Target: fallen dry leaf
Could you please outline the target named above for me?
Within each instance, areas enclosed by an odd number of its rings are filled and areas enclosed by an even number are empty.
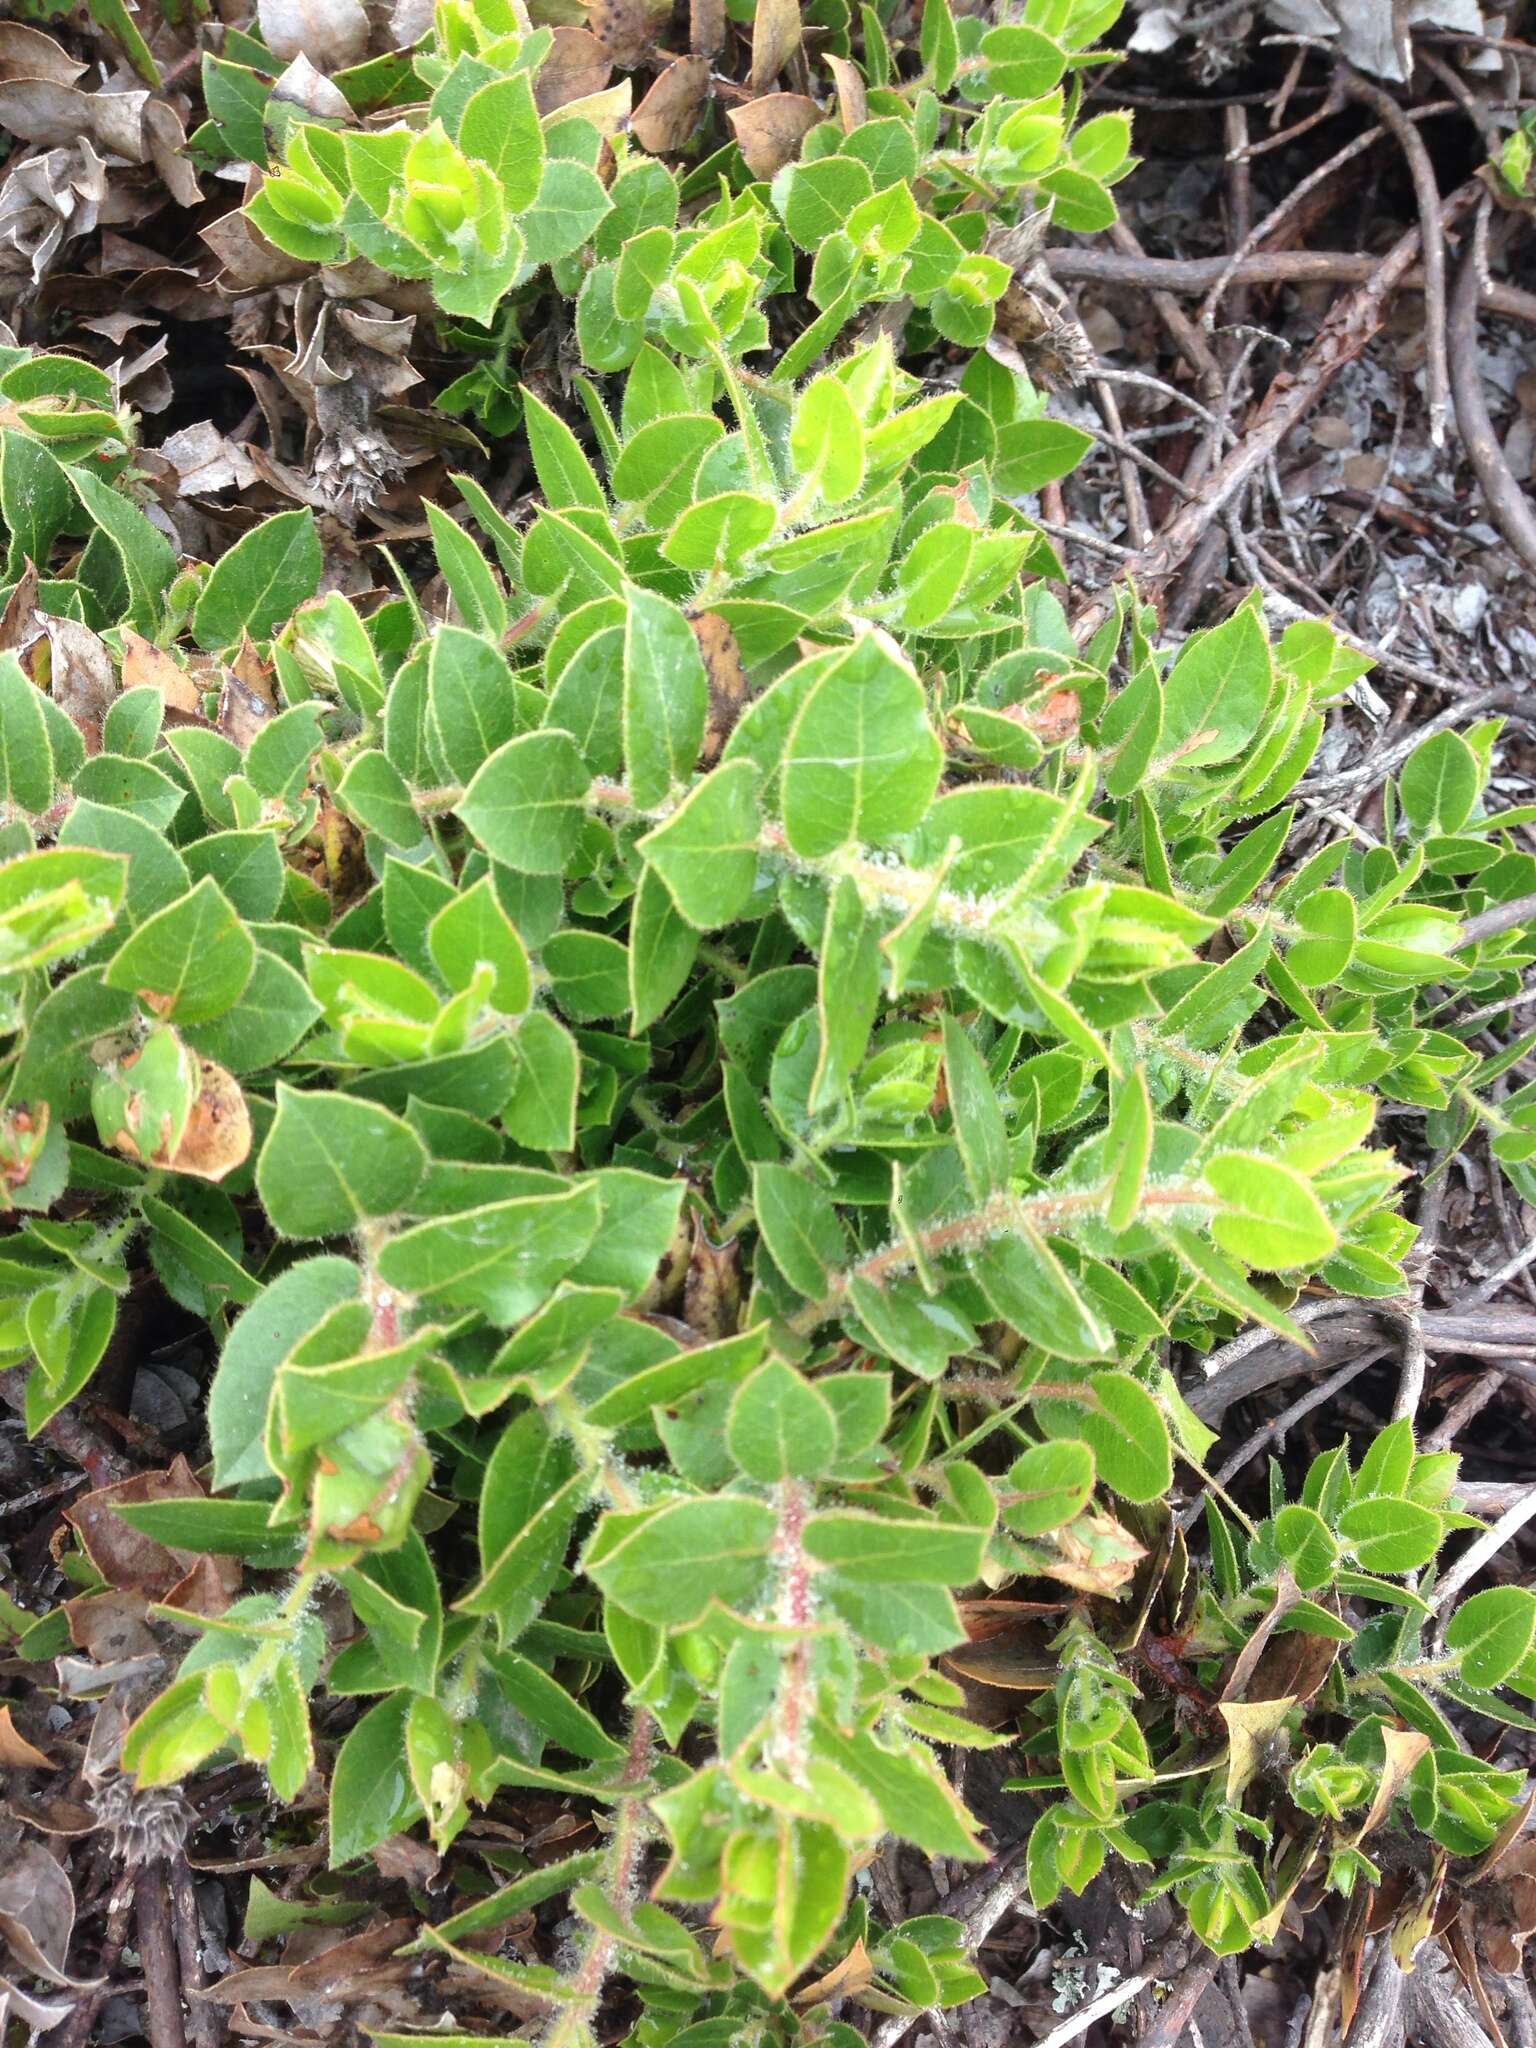
[[[258,290],[308,276],[312,267],[281,252],[259,234],[236,208],[200,230],[200,237],[227,272],[230,282],[241,290]]]
[[[33,615],[37,597],[39,578],[35,567],[28,559],[22,574],[15,584],[0,615],[0,652],[22,651],[36,638],[39,630]]]
[[[680,150],[697,124],[708,86],[709,66],[707,58],[695,55],[677,59],[662,71],[632,115],[630,132],[641,147],[652,154],[664,154]]]
[[[589,29],[614,63],[628,68],[653,52],[661,26],[671,12],[666,0],[593,0],[589,17]]]
[[[709,1235],[702,1216],[695,1219],[691,1255],[684,1287],[684,1320],[690,1328],[709,1342],[735,1335],[739,1326],[742,1297],[740,1240],[733,1239],[724,1244],[716,1244]]]
[[[369,18],[358,0],[258,0],[257,14],[262,36],[270,50],[285,64],[303,54],[317,67],[330,73],[359,62],[367,51],[370,35]]]
[[[860,1937],[848,1952],[833,1968],[793,1995],[793,2004],[803,2008],[827,2001],[835,1997],[855,1996],[873,1981],[876,1972]]]
[[[54,1856],[40,1843],[16,1839],[5,1843],[0,1862],[0,1934],[23,1969],[60,1988],[83,1988],[83,1981],[69,1976],[64,1968],[74,1923],[74,1897],[69,1878]]]
[[[202,710],[201,696],[193,678],[164,650],[126,626],[119,630],[123,649],[122,686],[124,690],[147,685],[158,689],[168,707],[192,715],[200,715]]]
[[[271,719],[272,711],[264,696],[250,686],[231,670],[225,670],[216,721],[217,729],[243,751]]]
[[[801,24],[799,0],[758,0],[753,16],[750,86],[755,97],[764,94],[800,46]]]
[[[868,100],[865,82],[857,67],[847,59],[827,53],[823,59],[834,79],[838,97],[838,118],[845,134],[850,134],[868,119]]]
[[[690,48],[696,54],[712,58],[722,50],[726,41],[727,20],[724,0],[690,0]]]
[[[611,79],[612,63],[602,43],[589,30],[567,26],[555,27],[550,55],[540,68],[535,85],[535,100],[541,116],[578,99],[601,91]]]
[[[129,162],[144,162],[147,155],[144,115],[150,96],[146,91],[86,93],[56,80],[31,78],[0,81],[0,125],[25,141],[51,147],[71,147],[84,135],[99,149]]]
[[[109,1586],[154,1600],[165,1599],[199,1562],[218,1565],[218,1580],[228,1600],[240,1584],[240,1566],[235,1558],[199,1558],[198,1553],[173,1549],[131,1528],[116,1511],[117,1507],[177,1499],[203,1499],[205,1495],[185,1458],[178,1455],[168,1469],[141,1473],[86,1494],[63,1510],[90,1559]],[[189,1606],[185,1599],[172,1604]]]
[[[729,119],[747,166],[757,178],[770,179],[797,156],[802,139],[821,118],[820,109],[807,97],[791,93],[770,93],[730,112]]]
[[[148,1622],[143,1594],[110,1589],[69,1599],[65,1604],[72,1641],[98,1666],[111,1667],[160,1657],[160,1645]]]
[[[414,1922],[394,1919],[354,1935],[331,1938],[334,1929],[314,1929],[314,1938],[325,1943],[320,1952],[295,1965],[283,1964],[236,1970],[194,1997],[218,2004],[235,2004],[258,1998],[292,2004],[300,1999],[319,1997],[343,2002],[375,1995],[383,1985],[400,1980],[414,1969],[410,1959],[388,1960],[416,1931]]]
[[[101,750],[103,722],[118,690],[110,653],[100,636],[79,621],[53,617],[43,617],[44,638],[49,650],[48,692],[81,733],[88,754],[95,755]],[[34,672],[39,651],[33,651]]]
[[[47,150],[30,158],[12,156],[0,194],[0,272],[40,283],[66,242],[96,230],[113,203],[106,163],[85,136],[67,146]]]
[[[248,455],[209,421],[202,421],[168,436],[157,451],[174,465],[183,496],[210,495],[229,488],[244,489],[256,480],[256,470]]]
[[[17,22],[0,22],[0,79],[46,79],[69,85],[83,74],[87,67],[69,56],[53,39],[39,30]]]
[[[350,104],[337,86],[316,68],[302,48],[277,79],[272,90],[272,98],[297,107],[316,120],[348,120],[351,116]]]
[[[632,106],[632,83],[626,78],[600,91],[566,103],[550,119],[581,118],[594,126],[605,140],[611,142],[629,120]]]
[[[53,1761],[26,1738],[15,1726],[10,1707],[0,1704],[0,1764],[11,1769],[54,1769]]]

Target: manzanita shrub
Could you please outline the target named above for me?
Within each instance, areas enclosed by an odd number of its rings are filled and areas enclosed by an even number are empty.
[[[1060,79],[1112,10],[1055,3],[985,35],[930,3],[910,84],[865,41],[870,120],[809,144],[774,184],[686,204],[662,166],[616,156],[602,180],[579,112],[530,113],[542,42],[488,1],[441,8],[398,127],[292,128],[251,212],[271,238],[324,265],[351,251],[432,281],[445,315],[521,318],[530,290],[572,293],[593,379],[570,416],[517,392],[538,502],[516,522],[466,473],[455,512],[428,506],[441,598],[359,607],[331,588],[310,512],[268,518],[209,567],[180,565],[139,495],[130,422],[68,357],[7,357],[0,490],[11,582],[0,657],[0,1200],[0,1359],[25,1365],[32,1430],[88,1387],[130,1286],[155,1286],[212,1333],[207,1494],[121,1507],[132,1527],[182,1551],[242,1559],[255,1589],[220,1613],[164,1609],[196,1638],[122,1751],[142,1788],[245,1757],[287,1802],[327,1763],[333,1868],[418,1825],[440,1852],[507,1787],[569,1795],[604,1814],[597,1844],[523,1873],[422,1935],[548,2014],[546,2041],[588,2042],[611,1981],[637,1995],[634,2042],[858,2041],[830,1998],[900,2014],[977,1992],[956,1920],[877,1925],[853,1877],[888,1834],[959,1862],[987,1853],[945,1764],[954,1748],[1012,1746],[1031,1891],[1043,1909],[1120,1858],[1223,1953],[1272,1937],[1291,1898],[1359,1888],[1394,1833],[1475,1858],[1512,1818],[1517,1780],[1472,1753],[1466,1716],[1533,1727],[1536,1595],[1497,1586],[1439,1614],[1434,1561],[1457,1530],[1455,1457],[1419,1453],[1407,1420],[1325,1456],[1256,1523],[1204,1481],[1210,1442],[1167,1367],[1256,1319],[1285,1334],[1304,1288],[1388,1299],[1404,1292],[1403,1168],[1370,1138],[1383,1101],[1422,1112],[1442,1149],[1478,1120],[1527,1194],[1536,1100],[1446,1026],[1452,998],[1510,999],[1533,949],[1520,925],[1472,944],[1464,919],[1532,891],[1534,862],[1486,799],[1496,722],[1426,740],[1388,791],[1380,836],[1319,838],[1291,804],[1333,703],[1368,666],[1321,621],[1269,632],[1258,596],[1172,650],[1129,588],[1089,645],[1073,636],[1050,542],[1014,502],[1082,452],[1017,372],[979,354],[943,389],[906,371],[884,331],[813,367],[862,304],[899,292],[954,341],[963,275],[994,299],[967,199],[1071,202]],[[497,1955],[494,1930],[557,1895],[586,1930],[564,1968]],[[817,337],[755,371],[767,298],[810,270]],[[233,723],[211,716],[228,660],[265,659],[277,709]],[[105,658],[113,687],[84,731],[73,634]],[[580,234],[547,239],[557,189],[592,186]],[[479,96],[519,138],[501,160],[475,156]],[[1026,36],[1059,52],[1056,72],[1012,80]],[[1176,1468],[1205,1511],[1185,1537],[1168,1506]],[[995,169],[1031,121],[1051,129],[1039,159]],[[844,225],[797,231],[810,192]]]

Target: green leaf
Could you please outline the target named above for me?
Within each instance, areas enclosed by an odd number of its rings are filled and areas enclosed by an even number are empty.
[[[466,827],[491,857],[526,874],[561,874],[575,849],[585,816],[583,803],[592,779],[569,734],[548,729],[511,739],[484,763],[456,807]]]
[[[525,240],[524,259],[530,265],[553,263],[583,247],[611,208],[603,182],[591,168],[566,158],[552,158],[546,163],[536,201],[519,223]]]
[[[801,394],[795,409],[790,439],[790,457],[804,480],[828,504],[844,503],[857,493],[863,481],[866,461],[864,430],[845,383],[830,372],[814,380]]]
[[[937,787],[943,757],[919,679],[882,634],[868,633],[822,671],[801,704],[785,742],[782,776],[782,808],[786,835],[794,852],[809,858],[821,858],[856,840],[882,842],[914,828],[925,815]]]
[[[460,991],[470,987],[480,966],[490,966],[494,977],[489,998],[496,1009],[507,1015],[521,1015],[532,999],[532,979],[527,953],[517,932],[504,910],[491,879],[487,876],[458,893],[433,918],[427,929],[427,947],[433,962],[451,990]]]
[[[699,949],[699,933],[680,914],[657,870],[645,868],[635,894],[628,953],[629,997],[633,1032],[638,1035],[661,1017],[686,985]]]
[[[1490,1587],[1473,1595],[1456,1609],[1445,1631],[1446,1647],[1459,1655],[1462,1677],[1470,1684],[1488,1691],[1504,1682],[1526,1658],[1536,1640],[1536,1594],[1520,1585]]]
[[[956,1136],[971,1193],[980,1204],[1007,1186],[1010,1165],[1006,1126],[991,1078],[984,1062],[956,1018],[947,1014],[943,1021],[946,1081]]]
[[[574,1146],[576,1109],[580,1080],[580,1056],[568,1030],[545,1012],[535,1009],[523,1018],[516,1036],[517,1069],[512,1095],[501,1112],[508,1131],[517,1142],[534,1151],[565,1152]]]
[[[1028,496],[1075,470],[1093,444],[1092,435],[1063,421],[1039,418],[1014,422],[1004,426],[998,436],[998,459],[993,478],[998,489],[1010,496]]]
[[[571,1697],[547,1672],[509,1648],[489,1653],[487,1661],[502,1694],[529,1723],[565,1751],[593,1762],[620,1762],[627,1754],[625,1746],[608,1735],[594,1715]]]
[[[792,1287],[812,1301],[824,1294],[830,1274],[842,1263],[847,1248],[834,1206],[823,1190],[788,1168],[768,1161],[753,1168],[754,1203],[760,1230],[776,1266]]]
[[[988,1533],[986,1529],[942,1522],[849,1511],[818,1513],[806,1521],[802,1538],[806,1552],[820,1563],[837,1568],[846,1582],[866,1583],[968,1585],[979,1575]]]
[[[1166,1494],[1172,1481],[1172,1452],[1167,1426],[1151,1394],[1126,1372],[1098,1372],[1065,1395],[1037,1398],[1032,1409],[1036,1419],[1052,1438],[1082,1438],[1092,1450],[1100,1480],[1133,1504],[1156,1500]]]
[[[1285,966],[1303,989],[1334,986],[1350,964],[1355,948],[1357,933],[1357,912],[1354,898],[1342,888],[1324,888],[1309,895],[1296,907],[1295,920],[1305,934],[1292,942],[1285,953]]]
[[[220,1358],[209,1395],[208,1426],[214,1461],[214,1486],[221,1488],[270,1476],[264,1444],[268,1406],[277,1369],[283,1358],[337,1307],[360,1296],[362,1275],[350,1259],[322,1256],[300,1262],[284,1271],[238,1319]]]
[[[1340,1513],[1337,1524],[1339,1536],[1349,1545],[1360,1568],[1366,1572],[1399,1575],[1414,1571],[1429,1563],[1439,1547],[1443,1527],[1440,1516],[1428,1508],[1406,1499],[1377,1498],[1353,1503]]]
[[[1139,1065],[1114,1087],[1111,1115],[1105,1138],[1106,1157],[1114,1162],[1113,1179],[1104,1217],[1110,1230],[1118,1233],[1130,1227],[1140,1204],[1154,1141],[1154,1123],[1145,1075]]]
[[[515,1418],[502,1433],[484,1473],[480,1495],[478,1528],[481,1577],[456,1603],[457,1612],[495,1617],[501,1644],[516,1642],[537,1616],[559,1572],[577,1519],[590,1493],[590,1480],[580,1468],[568,1439],[553,1435],[539,1411],[531,1408]]]
[[[1228,761],[1237,756],[1257,731],[1273,690],[1273,666],[1268,641],[1253,608],[1246,604],[1221,625],[1190,637],[1165,682],[1160,758],[1182,769]]]
[[[546,503],[557,507],[584,506],[606,516],[607,500],[596,475],[570,428],[532,392],[524,387],[524,422],[540,487]]]
[[[1315,1265],[1332,1253],[1339,1239],[1307,1181],[1293,1170],[1257,1155],[1228,1153],[1207,1161],[1204,1175],[1224,1205],[1212,1219],[1211,1231],[1216,1244],[1252,1267],[1271,1271]]]
[[[497,749],[515,736],[521,722],[517,688],[505,657],[482,634],[446,624],[433,634],[428,659],[428,719],[430,740],[446,778],[468,780]],[[399,843],[413,845],[415,840],[402,839]]]
[[[361,1856],[420,1817],[422,1809],[403,1767],[407,1720],[413,1695],[403,1690],[390,1695],[368,1710],[348,1733],[336,1755],[330,1791],[329,1862],[334,1870]]]
[[[25,673],[13,652],[0,653],[0,793],[20,811],[34,814],[44,812],[53,801],[55,778],[54,760],[41,694]]]
[[[473,540],[458,523],[429,498],[425,506],[433,544],[443,576],[465,627],[499,641],[508,624],[507,606],[494,573]]]
[[[518,71],[481,86],[465,101],[455,139],[465,155],[484,163],[500,184],[509,213],[522,213],[535,201],[544,171],[544,139],[529,74]]]
[[[1015,1534],[1025,1538],[1042,1536],[1073,1520],[1086,1507],[1095,1482],[1095,1463],[1088,1444],[1068,1438],[1031,1447],[1016,1459],[1008,1471],[1001,1509],[1003,1523]]]
[[[66,473],[84,509],[109,546],[115,558],[128,602],[128,623],[149,636],[158,629],[163,599],[176,573],[176,554],[170,543],[131,500],[112,485],[84,469],[71,467]]]
[[[735,760],[722,765],[698,782],[678,808],[639,842],[639,850],[664,883],[680,915],[699,931],[713,931],[735,920],[750,898],[757,875],[761,826],[757,804],[758,770],[750,760]]]
[[[1050,92],[1063,76],[1067,60],[1062,46],[1039,29],[1018,25],[990,29],[981,38],[981,52],[987,67],[987,85],[991,92],[1011,99],[1034,100]]]
[[[256,948],[243,922],[213,880],[206,877],[181,898],[141,924],[114,955],[106,970],[106,985],[140,995],[158,1016],[182,1026],[207,1022],[230,1010],[245,992],[255,967]]]
[[[1289,1564],[1298,1586],[1305,1592],[1321,1587],[1331,1581],[1340,1554],[1333,1535],[1323,1518],[1310,1507],[1292,1504],[1283,1507],[1275,1518],[1274,1529],[1276,1545]]]
[[[301,1092],[279,1083],[276,1092],[276,1114],[257,1165],[257,1188],[274,1228],[287,1237],[315,1238],[339,1235],[368,1219],[388,1216],[408,1207],[427,1170],[427,1151],[411,1126],[375,1104],[323,1090]]]
[[[1470,818],[1481,793],[1483,777],[1476,754],[1459,733],[1445,731],[1430,736],[1417,747],[1402,768],[1398,785],[1404,812],[1419,836],[1458,834]]]
[[[601,1219],[601,1203],[592,1184],[572,1185],[563,1194],[515,1197],[416,1225],[391,1239],[378,1253],[378,1272],[387,1284],[421,1300],[478,1310],[505,1327],[536,1310],[592,1243]]]
[[[781,1360],[772,1359],[758,1369],[734,1395],[727,1424],[727,1447],[736,1466],[748,1477],[769,1484],[789,1479],[819,1477],[835,1460],[838,1448],[837,1420],[829,1403],[814,1385]]]
[[[677,606],[636,584],[627,588],[623,665],[623,745],[634,803],[651,809],[665,802],[692,773],[701,746],[708,707],[708,685],[702,657],[689,623]]]
[[[928,1854],[950,1856],[967,1861],[982,1861],[984,1853],[974,1834],[974,1823],[943,1777],[936,1758],[919,1744],[890,1749],[869,1733],[847,1735],[823,1718],[816,1723],[817,1746],[829,1760],[839,1765],[876,1800],[888,1826]]]
[[[587,1420],[594,1429],[613,1430],[640,1419],[658,1406],[668,1406],[705,1385],[725,1389],[751,1371],[761,1359],[767,1335],[761,1326],[711,1344],[694,1346],[631,1374],[604,1393],[598,1395],[587,1410]]]
[[[1106,1356],[1115,1349],[1112,1333],[1081,1292],[1045,1239],[1031,1225],[1023,1224],[1006,1236],[995,1239],[970,1255],[970,1269],[993,1311],[1026,1339],[1058,1357],[1086,1361]]]
[[[1373,1440],[1362,1459],[1354,1481],[1352,1499],[1363,1499],[1374,1496],[1399,1496],[1407,1494],[1415,1463],[1415,1449],[1412,1420],[1405,1417],[1388,1424]]]
[[[769,1550],[777,1523],[773,1510],[763,1502],[738,1496],[677,1501],[657,1509],[605,1515],[586,1551],[583,1568],[606,1597],[628,1612],[665,1628],[689,1627],[700,1620],[713,1602],[750,1611],[767,1578]]]
[[[305,507],[272,516],[242,536],[215,564],[193,612],[193,632],[200,646],[215,651],[235,645],[244,634],[263,639],[318,591],[323,567],[322,551],[313,513]]]

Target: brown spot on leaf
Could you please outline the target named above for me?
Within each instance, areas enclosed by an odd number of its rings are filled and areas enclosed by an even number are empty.
[[[201,1087],[180,1142],[168,1163],[173,1170],[215,1182],[245,1161],[251,1148],[252,1130],[248,1107],[238,1083],[227,1071],[212,1060],[200,1061]]]
[[[709,705],[700,762],[705,768],[715,765],[747,702],[747,686],[743,660],[734,633],[724,616],[707,611],[690,617],[690,624],[705,666],[709,696]]]

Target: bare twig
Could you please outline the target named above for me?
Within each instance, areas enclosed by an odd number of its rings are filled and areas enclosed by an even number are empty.
[[[1154,257],[1093,248],[1052,248],[1047,262],[1059,283],[1097,282],[1132,286],[1164,293],[1200,293],[1222,276],[1227,258]],[[1232,270],[1229,282],[1272,286],[1315,283],[1358,285],[1370,280],[1380,260],[1367,254],[1342,251],[1275,250],[1244,257]],[[1486,311],[1536,324],[1536,294],[1497,281],[1481,280],[1481,307]],[[1405,272],[1399,289],[1406,291],[1424,290],[1423,265],[1413,265]]]
[[[1224,1488],[1270,1440],[1283,1434],[1305,1415],[1328,1401],[1369,1367],[1389,1354],[1390,1347],[1383,1346],[1368,1351],[1347,1363],[1251,1433],[1214,1475],[1217,1485]],[[1180,1526],[1188,1527],[1202,1502],[1196,1500],[1179,1515]]]
[[[1153,308],[1195,374],[1202,398],[1209,407],[1219,403],[1223,380],[1220,366],[1206,336],[1179,304],[1173,294],[1153,286],[1151,293]],[[1123,259],[1144,264],[1147,259],[1134,233],[1124,221],[1120,219],[1108,231]],[[1054,271],[1054,254],[1050,260]]]
[[[1479,1282],[1469,1295],[1463,1298],[1466,1306],[1480,1305],[1489,1301],[1513,1278],[1536,1262],[1536,1239],[1535,1237],[1491,1275]]]
[[[1280,370],[1258,408],[1242,441],[1211,471],[1197,502],[1184,507],[1147,549],[1139,551],[1122,570],[1146,596],[1158,597],[1210,524],[1264,464],[1317,402],[1339,372],[1362,352],[1384,321],[1391,298],[1420,251],[1420,232],[1416,226],[1400,239],[1365,286],[1334,304],[1297,368]],[[1080,641],[1090,638],[1109,615],[1111,599],[1101,592],[1073,623]],[[1442,202],[1442,219],[1447,225],[1472,208],[1483,188],[1471,180]]]
[[[1127,529],[1132,547],[1145,547],[1151,535],[1146,503],[1136,465],[1151,460],[1125,443],[1123,422],[1112,386],[1107,380],[1095,376],[1092,386],[1095,400],[1104,423],[1103,440],[1115,451],[1125,509]]]
[[[1483,193],[1471,245],[1461,262],[1448,314],[1451,380],[1458,428],[1490,514],[1508,544],[1532,570],[1536,570],[1536,515],[1508,464],[1490,418],[1483,389],[1477,325],[1481,278],[1485,268],[1484,244],[1491,197]]]
[[[1402,2015],[1405,1996],[1405,1977],[1387,1942],[1382,1939],[1349,2036],[1353,2048],[1396,2048],[1403,2038]]]
[[[1536,921],[1536,892],[1494,906],[1465,920],[1452,949],[1458,951],[1516,927]]]
[[[1215,1379],[1236,1362],[1262,1347],[1275,1342],[1275,1333],[1266,1326],[1255,1324],[1201,1361],[1207,1382]],[[1348,1297],[1326,1297],[1303,1305],[1292,1313],[1292,1321],[1305,1326],[1315,1321],[1345,1312],[1358,1305]]]
[[[1377,784],[1406,760],[1421,742],[1436,732],[1460,725],[1479,713],[1513,704],[1521,692],[1507,683],[1463,697],[1452,708],[1432,719],[1418,723],[1403,739],[1385,748],[1377,746],[1368,760],[1349,769],[1307,778],[1297,785],[1298,794],[1311,797],[1332,794],[1354,787]]]
[[[1453,1604],[1464,1586],[1536,1513],[1536,1485],[1524,1490],[1495,1523],[1472,1543],[1436,1587],[1433,1604],[1437,1614],[1443,1615]]]
[[[1383,137],[1385,130],[1377,124],[1356,137],[1293,187],[1282,201],[1256,224],[1227,260],[1201,306],[1200,326],[1209,333],[1214,326],[1217,308],[1228,287],[1234,280],[1237,267],[1261,243],[1276,232],[1304,199],[1331,176]]]
[[[202,1956],[201,1915],[187,1855],[183,1849],[177,1851],[169,1866],[177,1946],[182,1983],[189,1994],[203,1990],[206,1980]],[[215,2009],[193,1997],[188,1998],[187,2030],[194,2048],[219,2048],[222,2027]]]
[[[1390,93],[1347,66],[1341,66],[1343,86],[1349,97],[1370,108],[1380,122],[1389,130],[1403,152],[1412,181],[1419,215],[1423,258],[1425,307],[1425,368],[1431,441],[1436,447],[1443,446],[1449,399],[1449,377],[1447,364],[1445,254],[1438,187],[1429,153],[1421,135]]]
[[[136,1928],[149,2014],[149,2037],[155,2048],[186,2048],[177,1955],[171,1922],[168,1871],[163,1859],[140,1865],[135,1892]]]

